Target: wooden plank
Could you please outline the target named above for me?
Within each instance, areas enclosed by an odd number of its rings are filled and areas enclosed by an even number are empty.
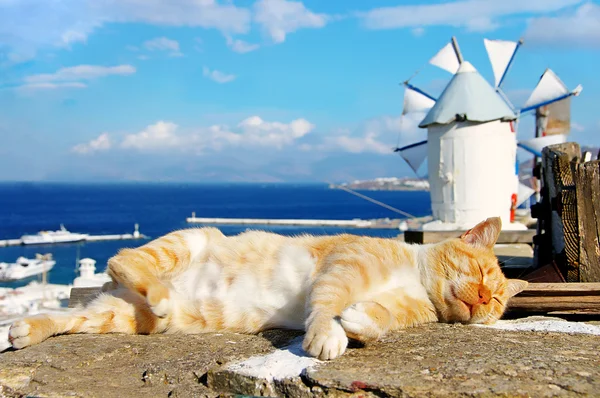
[[[600,161],[592,161],[577,165],[576,175],[577,183],[576,189],[578,220],[578,233],[579,239],[578,243],[579,259],[579,274],[581,282],[600,282],[600,246],[599,242],[600,238]]]
[[[84,305],[96,297],[101,291],[101,287],[78,288],[73,288],[71,289],[69,302],[68,307],[73,308],[79,305]]]
[[[520,296],[520,295],[510,299],[508,307],[511,311],[545,312],[579,310],[588,312],[592,311],[600,313],[600,295],[590,296],[560,296],[534,297]]]
[[[600,314],[600,283],[530,283],[528,287],[522,292],[509,300],[508,306],[508,310],[512,312],[528,312],[543,313],[568,311],[576,313],[596,314]]]
[[[562,296],[566,295],[579,296],[589,296],[600,295],[600,283],[529,283],[528,287],[518,295],[520,296],[531,296],[535,295],[540,296]]]
[[[447,239],[460,237],[465,231],[433,231],[411,230],[404,231],[404,240],[408,243],[436,243]],[[531,244],[536,231],[528,229],[523,231],[501,231],[500,235],[497,241],[498,244],[521,243],[527,243]]]

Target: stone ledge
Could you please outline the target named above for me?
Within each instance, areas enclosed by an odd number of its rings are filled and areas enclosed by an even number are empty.
[[[460,325],[433,324],[391,334],[382,341],[361,347],[351,348],[340,358],[304,369],[298,376],[279,379],[277,375],[256,377],[240,371],[239,362],[259,357],[290,350],[292,356],[298,354],[299,332],[283,331],[268,331],[259,336],[232,334],[130,336],[118,335],[76,335],[51,338],[42,344],[19,351],[10,351],[0,354],[0,396],[81,397],[212,397],[236,394],[300,397],[321,396],[390,396],[415,397],[420,396],[443,397],[468,396],[571,396],[599,394],[600,388],[600,337],[596,335],[546,332],[521,332]],[[285,349],[291,343],[292,349]]]

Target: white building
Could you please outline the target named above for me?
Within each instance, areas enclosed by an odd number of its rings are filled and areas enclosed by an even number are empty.
[[[516,171],[516,159],[517,141],[512,122],[517,118],[515,114],[495,91],[469,62],[463,62],[439,98],[418,127],[429,129],[427,150],[430,191],[434,221],[423,226],[424,230],[447,229],[467,229],[489,217],[500,216],[506,229],[526,229],[523,224],[510,224],[511,197],[518,191],[518,177]]]
[[[453,74],[452,78],[442,93],[437,99],[406,81],[403,114],[428,112],[418,127],[427,128],[427,139],[396,149],[416,173],[427,158],[427,168],[432,206],[433,221],[422,226],[423,230],[467,230],[488,217],[500,217],[505,230],[523,230],[527,227],[523,224],[511,222],[511,212],[531,196],[534,190],[518,181],[517,146],[539,157],[542,146],[566,140],[566,136],[556,136],[552,138],[541,136],[518,144],[516,134],[517,120],[525,113],[581,93],[581,85],[570,91],[550,69],[546,70],[522,109],[517,109],[503,96],[501,85],[522,41],[484,40],[494,74],[494,87],[483,78],[469,62],[464,61],[455,38],[443,48],[428,62]]]
[[[104,283],[111,281],[110,277],[105,273],[95,273],[96,267],[95,268],[96,261],[90,258],[84,258],[79,261],[79,268],[78,268],[80,275],[74,279],[73,287],[100,287],[104,285]]]

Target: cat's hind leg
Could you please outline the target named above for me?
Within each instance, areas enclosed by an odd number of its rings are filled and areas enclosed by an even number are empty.
[[[162,318],[166,317],[172,312],[169,288],[169,280],[184,271],[197,256],[205,252],[209,241],[225,238],[223,234],[216,228],[192,228],[171,233],[152,241],[145,245],[135,249],[123,249],[115,256],[109,259],[107,272],[118,284],[126,287],[145,297],[155,315]]]
[[[135,293],[126,289],[119,289],[107,294],[102,294],[84,308],[75,310],[65,314],[43,314],[27,317],[12,324],[9,331],[9,340],[14,348],[19,349],[39,343],[54,335],[80,333],[111,333],[142,334],[159,333],[165,331],[168,325],[167,320],[158,318],[153,313],[144,299]]]

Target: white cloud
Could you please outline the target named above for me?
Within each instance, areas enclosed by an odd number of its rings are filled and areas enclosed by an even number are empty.
[[[180,50],[180,45],[178,41],[166,38],[167,37],[159,37],[148,41],[144,42],[144,46],[147,50],[154,51],[164,51],[169,52],[169,56],[176,57],[183,56]]]
[[[501,24],[494,22],[491,18],[486,16],[481,17],[476,17],[466,22],[465,26],[466,26],[467,30],[471,32],[483,33],[493,31],[499,28]]]
[[[133,149],[144,152],[158,152],[179,151],[195,153],[202,153],[208,151],[219,151],[225,148],[238,146],[282,149],[283,147],[291,145],[314,130],[315,125],[302,118],[293,120],[289,123],[266,121],[258,116],[252,116],[243,120],[235,126],[219,125],[182,130],[177,124],[167,121],[160,121],[148,126],[140,132],[126,135],[116,147],[123,149]],[[109,134],[105,133],[91,142],[75,146],[72,151],[83,154],[113,148]]]
[[[576,9],[573,13],[561,15],[556,17],[547,17],[535,18],[530,20],[525,35],[525,39],[527,43],[552,46],[581,47],[600,48],[600,6],[591,2],[582,5]]]
[[[325,26],[328,21],[328,16],[324,14],[316,14],[306,8],[303,3],[298,1],[278,0],[258,0],[254,5],[255,14],[254,19],[258,24],[262,25],[263,29],[271,38],[276,43],[280,43],[284,42],[287,34],[291,33],[303,28],[321,28]]]
[[[198,27],[232,33],[246,33],[250,30],[251,14],[248,9],[238,7],[230,2],[221,4],[214,0],[56,0],[49,1],[30,0],[0,2],[0,44],[4,44],[11,48],[16,48],[20,52],[35,53],[36,49],[46,46],[68,46],[73,43],[84,42],[93,31],[107,23],[143,23],[161,26],[181,26]]]
[[[18,90],[24,92],[38,90],[53,90],[65,88],[86,88],[87,86],[86,84],[79,82],[54,83],[47,82],[42,82],[38,83],[27,83],[17,87]]]
[[[451,2],[443,2],[435,4],[419,5],[406,5],[378,8],[359,14],[368,29],[392,29],[397,28],[441,25],[455,27],[465,27],[469,30],[476,31],[487,31],[496,29],[499,25],[494,19],[511,15],[528,14],[543,14],[559,10],[573,5],[580,4],[583,0],[505,0],[501,1],[475,0],[463,0]]]
[[[241,121],[238,125],[233,128],[225,125],[214,125],[207,128],[196,129],[186,137],[185,141],[198,152],[208,150],[219,151],[228,147],[234,147],[242,145],[245,147],[256,147],[282,149],[283,147],[291,145],[314,130],[315,126],[307,120],[302,118],[296,119],[288,123],[266,121],[258,116],[251,116]]]
[[[571,130],[575,132],[582,132],[586,130],[584,125],[583,127],[583,125],[576,122],[571,122]]]
[[[230,82],[234,80],[235,80],[236,76],[237,75],[229,74],[216,70],[211,70],[207,67],[203,67],[203,76],[204,76],[216,82],[221,84]]]
[[[241,53],[246,53],[254,51],[260,47],[258,44],[254,44],[243,41],[244,40],[234,39],[230,35],[225,35],[226,42],[228,47],[232,49],[234,52]]]
[[[292,143],[296,140],[310,133],[316,126],[305,119],[297,119],[288,124],[277,122],[268,122],[263,120],[257,116],[252,116],[242,121],[238,126],[241,130],[244,141],[256,145],[280,148],[284,146]]]
[[[25,77],[24,82],[29,83],[56,82],[90,80],[111,75],[130,75],[135,73],[136,71],[135,67],[128,65],[121,65],[109,67],[93,65],[80,65],[76,66],[59,69],[57,72],[50,74],[38,74]]]
[[[425,31],[426,30],[422,27],[416,27],[411,30],[411,33],[416,37],[420,37],[424,35]]]
[[[368,132],[365,136],[361,137],[340,136],[335,138],[333,142],[342,149],[349,152],[354,153],[371,152],[384,154],[384,152],[388,154],[392,152],[391,146],[381,143],[378,139],[378,135],[373,132]]]
[[[403,146],[419,141],[426,135],[425,130],[417,128],[419,123],[425,115],[421,113],[414,113],[407,115],[398,117],[384,116],[372,119],[365,122],[354,131],[347,129],[339,130],[332,135],[326,138],[324,144],[315,148],[327,151],[336,150],[342,150],[354,153],[362,153],[366,152],[384,154],[391,154],[396,144]]]
[[[112,144],[111,139],[108,133],[103,133],[95,139],[89,142],[84,144],[79,144],[73,147],[72,151],[79,154],[88,154],[100,151],[105,151],[111,148]]]
[[[181,145],[183,141],[176,133],[179,126],[171,122],[160,121],[152,125],[149,125],[146,129],[138,133],[127,135],[122,142],[120,146],[123,148],[131,148],[141,150],[159,150],[177,147]]]

